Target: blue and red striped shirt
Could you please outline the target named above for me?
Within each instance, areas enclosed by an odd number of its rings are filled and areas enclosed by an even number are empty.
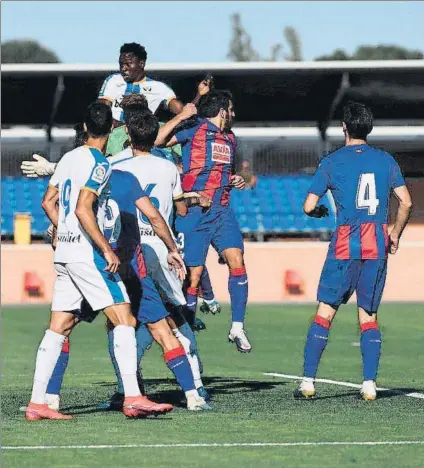
[[[395,188],[405,185],[404,179],[397,163],[390,154],[363,143],[363,145],[346,146],[323,158],[314,176],[309,192],[321,197],[330,189],[337,207],[337,227],[332,237],[329,249],[328,257],[338,259],[382,259],[387,258],[388,250],[388,233],[387,229],[390,195]]]
[[[231,186],[230,179],[234,172],[234,161],[236,146],[236,137],[232,132],[224,133],[207,119],[200,119],[195,126],[176,133],[177,140],[182,146],[182,154],[183,172],[182,187],[185,192],[197,192],[211,200],[215,203],[224,206],[229,204]]]

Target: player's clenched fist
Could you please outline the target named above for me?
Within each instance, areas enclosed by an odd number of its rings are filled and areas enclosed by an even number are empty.
[[[191,103],[189,103],[184,106],[181,113],[180,113],[179,117],[184,120],[188,119],[194,115],[198,114],[197,113],[197,109],[195,105]]]
[[[389,235],[390,241],[390,248],[389,250],[391,254],[395,254],[397,252],[399,245],[399,236],[398,236],[394,233],[390,233],[390,237]]]
[[[120,263],[120,261],[117,255],[111,250],[109,251],[104,253],[104,256],[107,263],[107,267],[103,270],[113,273],[117,273]]]
[[[237,189],[241,190],[244,189],[246,184],[244,178],[241,176],[236,174],[236,175],[231,176],[231,185]]]

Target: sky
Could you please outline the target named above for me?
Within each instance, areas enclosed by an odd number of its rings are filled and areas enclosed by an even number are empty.
[[[216,62],[227,61],[228,48],[231,37],[230,15],[239,11],[245,28],[251,35],[253,44],[260,54],[267,56],[272,45],[283,40],[282,30],[287,26],[294,26],[300,35],[304,60],[310,60],[341,47],[351,54],[359,44],[394,44],[424,51],[424,2],[356,1],[303,2],[229,1],[154,1],[39,1],[27,2],[3,0],[1,4],[1,41],[26,38],[33,39],[55,51],[63,63],[116,63],[120,45],[125,42],[139,42],[147,48],[149,63],[190,62]]]

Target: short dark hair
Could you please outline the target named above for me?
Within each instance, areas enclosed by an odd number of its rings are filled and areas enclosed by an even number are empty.
[[[144,95],[132,93],[124,96],[121,102],[121,106],[123,110],[123,119],[126,123],[132,115],[136,113],[141,112],[148,109],[148,103],[146,98]]]
[[[350,101],[343,109],[343,122],[345,123],[347,132],[350,137],[356,139],[366,139],[373,129],[373,116],[371,111],[368,107],[361,103]]]
[[[126,124],[128,128],[128,133],[131,140],[131,146],[140,151],[150,151],[153,146],[158,134],[159,128],[159,121],[150,110],[146,109],[145,110],[132,114]]]
[[[84,122],[87,127],[87,133],[89,137],[97,138],[105,136],[109,134],[111,130],[112,124],[112,113],[111,108],[109,105],[99,102],[92,102],[87,108],[85,115]]]
[[[83,125],[84,124],[76,124],[74,127],[75,132],[74,147],[75,148],[79,147],[84,145],[88,135],[87,134],[84,130]]]
[[[143,46],[137,43],[134,42],[130,43],[126,43],[121,46],[120,50],[120,54],[131,53],[135,56],[140,60],[146,61],[147,59],[147,53],[144,47],[145,46]]]
[[[206,118],[216,117],[221,109],[228,109],[230,104],[233,101],[231,92],[227,90],[213,90],[202,97],[199,103],[198,112],[199,116]]]

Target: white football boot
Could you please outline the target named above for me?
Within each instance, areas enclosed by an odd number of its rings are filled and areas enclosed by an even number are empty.
[[[233,327],[230,331],[229,336],[228,338],[230,343],[235,343],[239,352],[244,353],[250,353],[252,348],[245,331],[243,328],[239,329],[234,329]]]
[[[367,401],[371,401],[375,400],[377,395],[376,384],[373,380],[363,381],[362,387],[360,392],[363,399]]]

